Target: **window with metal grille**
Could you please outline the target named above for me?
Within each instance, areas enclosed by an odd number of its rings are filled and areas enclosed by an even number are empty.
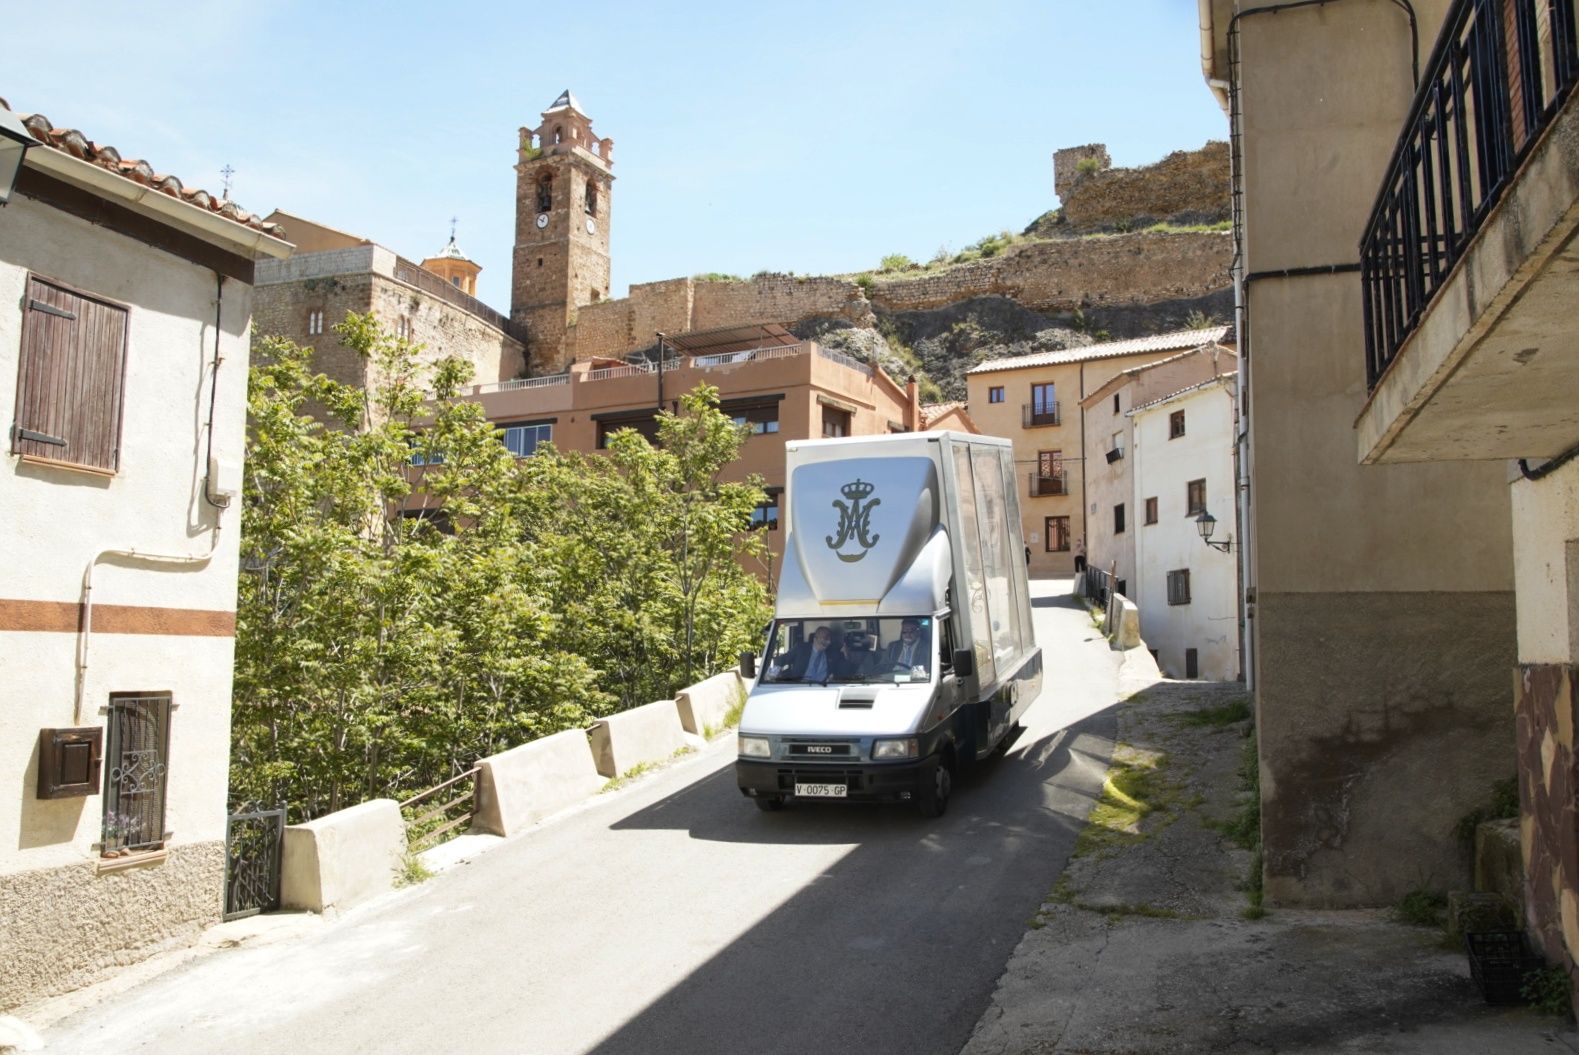
[[[123,407],[124,378],[128,309],[29,275],[26,294],[11,453],[30,459],[108,472],[117,470]]]
[[[1182,605],[1191,603],[1190,584],[1190,573],[1188,569],[1181,569],[1167,572],[1167,591],[1168,605]]]
[[[172,695],[167,693],[111,693],[108,711],[108,746],[105,759],[102,834],[103,852],[151,850],[162,848],[165,838],[166,789]]]
[[[1197,516],[1206,511],[1206,482],[1203,478],[1187,482],[1187,516]]]
[[[1044,544],[1046,552],[1067,552],[1070,548],[1070,529],[1068,516],[1052,516],[1044,518]]]
[[[1185,436],[1185,412],[1182,410],[1171,412],[1169,422],[1170,440]]]

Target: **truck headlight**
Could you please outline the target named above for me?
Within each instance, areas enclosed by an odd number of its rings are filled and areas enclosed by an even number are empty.
[[[918,740],[914,738],[892,740],[878,740],[874,742],[872,760],[899,759],[914,758],[918,756]]]
[[[738,754],[743,757],[770,758],[771,753],[770,741],[765,737],[742,735],[738,735]]]

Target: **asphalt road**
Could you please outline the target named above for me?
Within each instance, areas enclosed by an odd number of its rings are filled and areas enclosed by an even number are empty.
[[[928,822],[904,805],[809,804],[763,815],[733,785],[731,737],[416,887],[352,912],[307,938],[208,956],[64,1020],[47,1033],[48,1051],[79,1053],[423,1053],[439,1051],[561,1053],[957,1053],[968,1038],[1028,920],[1058,878],[1105,770],[1113,729],[1117,661],[1085,616],[1048,583],[1034,583],[1036,625],[1046,661],[1043,697],[1026,713],[1024,733],[1004,756],[963,777],[943,818]]]

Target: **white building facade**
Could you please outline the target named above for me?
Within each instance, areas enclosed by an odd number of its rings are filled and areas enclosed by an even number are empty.
[[[1131,409],[1133,506],[1138,511],[1133,533],[1136,572],[1127,594],[1140,608],[1142,638],[1156,655],[1160,669],[1170,677],[1233,681],[1240,673],[1236,554],[1206,545],[1198,531],[1197,517],[1207,511],[1218,519],[1212,542],[1238,546],[1234,509],[1234,396],[1236,376],[1230,372]]]
[[[289,254],[290,246],[249,215],[85,140],[35,117],[26,126],[42,141],[30,150],[10,205],[0,211],[0,415],[10,432],[0,480],[7,559],[0,575],[0,783],[0,1012],[89,983],[112,968],[187,942],[221,915],[245,412],[254,261]]]

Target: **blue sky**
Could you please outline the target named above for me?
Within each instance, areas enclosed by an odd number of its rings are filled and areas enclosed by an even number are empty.
[[[218,190],[223,166],[235,167],[233,198],[256,213],[279,207],[374,240],[416,260],[441,248],[457,215],[459,244],[484,269],[478,287],[483,300],[508,311],[516,135],[568,86],[593,118],[596,133],[615,139],[611,231],[615,296],[629,284],[709,271],[831,273],[862,270],[895,251],[921,260],[1003,229],[1018,230],[1055,203],[1050,154],[1059,147],[1104,141],[1118,165],[1140,165],[1226,135],[1226,122],[1201,79],[1193,0],[980,0],[973,4],[930,2],[654,3],[235,3],[196,0],[165,6],[58,0],[8,11],[8,38],[60,44],[9,49],[0,97],[196,185]]]

